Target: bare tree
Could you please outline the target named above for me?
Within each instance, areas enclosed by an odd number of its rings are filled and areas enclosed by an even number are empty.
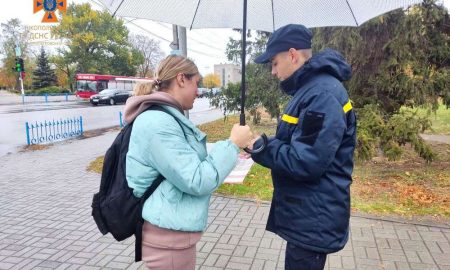
[[[129,40],[133,47],[140,52],[141,52],[144,57],[144,62],[138,68],[138,76],[143,77],[152,77],[156,68],[158,63],[164,58],[164,54],[161,49],[159,41],[157,41],[146,36],[140,35],[130,35]]]
[[[1,24],[1,28],[2,32],[1,36],[2,52],[6,57],[10,55],[14,55],[15,47],[18,46],[20,47],[23,54],[26,54],[28,47],[28,32],[23,25],[19,19],[13,18],[6,22]]]

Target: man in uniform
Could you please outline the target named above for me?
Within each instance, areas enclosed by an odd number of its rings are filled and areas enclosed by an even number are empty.
[[[276,135],[269,139],[264,151],[252,155],[252,159],[263,166],[271,169],[274,190],[267,228],[287,241],[285,269],[324,269],[327,254],[341,250],[347,242],[349,233],[350,201],[350,186],[352,181],[353,157],[356,139],[356,118],[346,90],[341,82],[351,78],[351,68],[338,52],[328,49],[312,56],[311,46],[312,32],[302,25],[290,25],[278,28],[268,40],[266,51],[254,60],[257,64],[271,62],[272,74],[280,80],[282,91],[293,97],[283,113],[278,125]],[[258,149],[263,143],[263,139],[257,139],[252,148]]]

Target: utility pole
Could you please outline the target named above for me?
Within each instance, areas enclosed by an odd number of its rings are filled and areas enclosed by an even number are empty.
[[[185,57],[187,57],[187,45],[186,32],[186,28],[184,27],[178,26],[178,32],[179,50],[181,50],[181,54]],[[189,120],[189,111],[185,109],[184,113],[187,119],[188,118]]]
[[[172,50],[172,52],[180,50],[179,49],[178,33],[178,29],[177,25],[173,25],[172,27],[173,31],[173,40],[171,44],[169,45]]]
[[[181,52],[181,56],[187,57],[187,45],[186,32],[186,28],[181,26],[173,25],[173,41],[170,45],[171,49],[172,48],[173,52],[176,51]],[[184,110],[184,114],[189,120],[189,112],[188,110]]]
[[[184,57],[187,57],[187,43],[186,32],[186,28],[184,27],[178,26],[179,45],[179,49]]]
[[[175,53],[180,54],[180,52],[182,56],[187,57],[187,43],[186,32],[186,28],[181,26],[173,25],[173,40],[171,44],[170,45],[171,50],[172,48],[172,53]]]

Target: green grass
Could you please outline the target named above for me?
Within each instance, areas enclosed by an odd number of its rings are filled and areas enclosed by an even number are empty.
[[[273,188],[270,174],[270,170],[259,165],[255,164],[250,170],[245,179],[243,184],[225,184],[221,185],[217,191],[217,193],[224,195],[239,197],[251,198],[257,200],[269,201],[272,197]]]
[[[419,115],[424,116],[429,115],[429,119],[431,120],[432,124],[432,128],[431,130],[427,130],[426,133],[435,134],[445,134],[450,135],[450,107],[449,109],[445,108],[447,107],[441,103],[439,106],[438,110],[435,112],[431,112],[427,109],[423,108],[417,108]]]

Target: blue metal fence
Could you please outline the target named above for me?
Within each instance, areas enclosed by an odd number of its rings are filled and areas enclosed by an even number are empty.
[[[25,98],[32,97],[42,97],[44,98],[44,102],[47,103],[49,102],[49,97],[64,97],[64,101],[69,101],[69,95],[70,97],[74,96],[74,94],[64,93],[45,93],[43,94],[30,94],[22,95],[22,103],[25,103]]]
[[[83,135],[83,120],[81,116],[78,118],[68,118],[64,120],[60,119],[60,120],[45,121],[39,123],[37,122],[29,124],[27,121],[25,125],[26,127],[27,145],[45,143],[67,139],[69,138]]]

